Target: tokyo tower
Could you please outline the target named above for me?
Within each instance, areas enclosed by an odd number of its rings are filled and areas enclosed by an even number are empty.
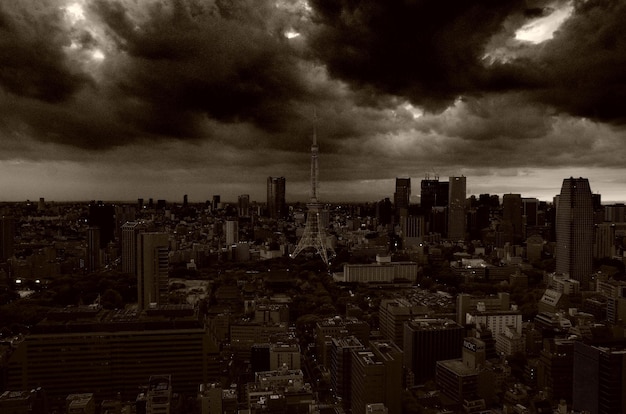
[[[331,258],[335,255],[334,249],[328,244],[326,232],[320,222],[320,214],[324,204],[319,202],[317,197],[319,178],[319,166],[318,161],[319,147],[317,143],[316,130],[314,127],[313,142],[311,149],[311,194],[310,201],[307,205],[308,212],[304,232],[295,249],[291,255],[293,259],[304,250],[312,248],[318,253],[328,267]]]

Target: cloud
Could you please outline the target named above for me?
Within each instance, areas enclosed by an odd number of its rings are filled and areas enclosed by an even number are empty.
[[[33,0],[26,0],[17,2],[1,2],[0,7],[0,87],[13,94],[39,99],[48,102],[59,102],[67,99],[91,81],[89,77],[72,67],[63,52],[63,47],[70,45],[70,40],[63,28],[63,15],[59,8],[41,7],[40,2]]]
[[[623,110],[623,103],[626,99],[626,74],[623,69],[626,65],[626,37],[624,36],[623,23],[626,19],[626,3],[616,0],[590,0],[583,2],[576,2],[574,13],[555,34],[553,39],[545,44],[534,62],[544,67],[543,88],[538,93],[538,98],[570,114],[618,124],[626,124],[626,116]]]
[[[484,89],[488,74],[482,62],[486,43],[502,29],[503,24],[512,13],[521,13],[525,7],[524,1],[487,0],[466,2],[447,1],[431,2],[422,1],[406,2],[397,1],[383,2],[372,0],[358,1],[313,0],[311,4],[315,11],[318,28],[312,35],[311,43],[317,57],[328,65],[330,73],[359,88],[366,87],[379,92],[407,97],[413,103],[429,110],[442,111],[461,95],[480,92]]]

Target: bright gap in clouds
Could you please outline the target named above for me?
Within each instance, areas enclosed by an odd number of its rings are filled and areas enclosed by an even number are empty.
[[[536,44],[552,38],[554,33],[571,15],[573,11],[573,6],[570,1],[559,9],[554,10],[551,14],[534,20],[521,27],[515,34],[515,39]]]

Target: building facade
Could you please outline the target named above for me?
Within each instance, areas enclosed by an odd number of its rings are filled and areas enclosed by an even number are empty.
[[[569,178],[564,179],[558,201],[556,213],[556,273],[567,274],[571,278],[580,282],[582,290],[588,290],[592,272],[593,260],[594,223],[593,218],[594,214],[592,193],[587,178]]]
[[[463,176],[459,177],[449,177],[449,193],[448,216],[448,239],[456,241],[465,239],[466,227],[466,177]]]
[[[161,304],[166,304],[168,296],[168,273],[169,261],[168,254],[169,242],[167,233],[148,232],[146,233],[139,233],[137,239],[137,253],[136,266],[138,297],[138,305],[139,309],[147,309],[152,303]]]
[[[286,196],[286,181],[285,177],[273,177],[269,176],[267,180],[267,215],[271,218],[275,219],[284,218],[287,216]]]

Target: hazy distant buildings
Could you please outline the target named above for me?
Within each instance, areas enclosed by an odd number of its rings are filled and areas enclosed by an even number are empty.
[[[286,195],[286,181],[285,177],[273,177],[269,176],[267,180],[267,213],[269,217],[275,219],[284,218],[287,216]]]
[[[230,246],[239,242],[239,225],[238,221],[234,220],[227,220],[224,225],[225,229],[226,245]]]
[[[250,215],[250,197],[248,194],[238,195],[238,213],[239,217],[249,217]]]
[[[138,303],[139,309],[147,309],[151,303],[162,304],[167,304],[168,286],[168,269],[169,265],[168,254],[168,250],[169,242],[167,233],[149,232],[151,233],[139,233],[137,240],[137,257],[136,264],[138,295]]]
[[[466,200],[466,177],[462,176],[460,177],[450,177],[449,182],[449,193],[448,216],[448,239],[456,241],[465,239],[466,225],[466,210],[465,206]]]
[[[556,273],[567,274],[571,278],[580,282],[581,289],[585,290],[589,288],[589,283],[593,268],[593,258],[594,224],[593,220],[594,212],[592,195],[588,180],[584,178],[570,178],[564,179],[558,201],[556,213]]]

